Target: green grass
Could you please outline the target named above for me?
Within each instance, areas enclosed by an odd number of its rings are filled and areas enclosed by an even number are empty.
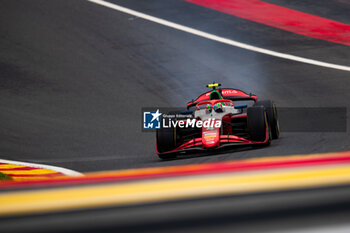
[[[5,174],[0,172],[0,182],[6,180],[11,180],[11,176],[10,178],[9,176]]]

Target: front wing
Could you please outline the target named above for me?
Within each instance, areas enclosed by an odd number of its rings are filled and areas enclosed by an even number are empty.
[[[238,136],[232,135],[220,135],[220,146],[213,148],[207,149],[209,148],[203,148],[202,145],[202,138],[195,138],[191,140],[186,142],[174,149],[166,152],[160,153],[163,154],[169,154],[188,151],[192,151],[198,150],[205,151],[222,148],[224,147],[238,145],[250,145],[263,144],[267,143],[269,139],[268,128],[267,126],[266,131],[266,136],[264,141],[254,141],[243,138]],[[161,154],[157,151],[157,144],[156,147],[157,154]]]

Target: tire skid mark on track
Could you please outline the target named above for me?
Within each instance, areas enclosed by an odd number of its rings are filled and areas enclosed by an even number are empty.
[[[268,55],[280,58],[299,62],[322,67],[340,70],[346,71],[350,71],[350,67],[348,66],[341,65],[330,63],[320,61],[297,56],[278,52],[254,46],[236,41],[205,32],[192,28],[175,23],[162,19],[139,12],[108,2],[101,0],[87,0],[87,1],[115,10],[128,14],[150,21],[172,28],[198,36],[215,41],[225,44],[237,47],[251,51]]]

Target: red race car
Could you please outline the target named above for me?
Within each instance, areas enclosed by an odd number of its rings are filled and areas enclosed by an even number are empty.
[[[175,158],[178,154],[196,150],[207,151],[228,146],[243,145],[266,146],[270,144],[272,139],[277,139],[279,136],[279,126],[276,106],[271,100],[257,101],[257,96],[252,94],[248,94],[240,90],[227,88],[220,89],[221,84],[215,83],[206,86],[213,89],[201,95],[195,100],[190,101],[187,105],[187,111],[173,112],[166,115],[171,117],[164,126],[156,131],[156,151],[160,158],[165,159]],[[246,103],[252,102],[253,103],[249,108],[247,104],[236,104],[243,101]]]

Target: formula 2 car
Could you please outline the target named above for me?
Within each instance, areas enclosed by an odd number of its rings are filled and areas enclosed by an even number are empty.
[[[252,94],[248,94],[240,90],[228,88],[220,89],[221,84],[215,83],[206,85],[213,89],[201,95],[198,98],[187,103],[187,110],[168,114],[173,115],[172,122],[166,127],[162,127],[156,131],[156,150],[159,157],[163,159],[175,158],[177,154],[195,150],[211,150],[224,147],[238,145],[266,146],[270,144],[272,139],[277,139],[279,136],[279,126],[276,106],[271,100],[258,101],[256,95]],[[248,101],[254,103],[249,108],[247,104],[236,104],[241,101]],[[183,115],[188,115],[184,119]]]

